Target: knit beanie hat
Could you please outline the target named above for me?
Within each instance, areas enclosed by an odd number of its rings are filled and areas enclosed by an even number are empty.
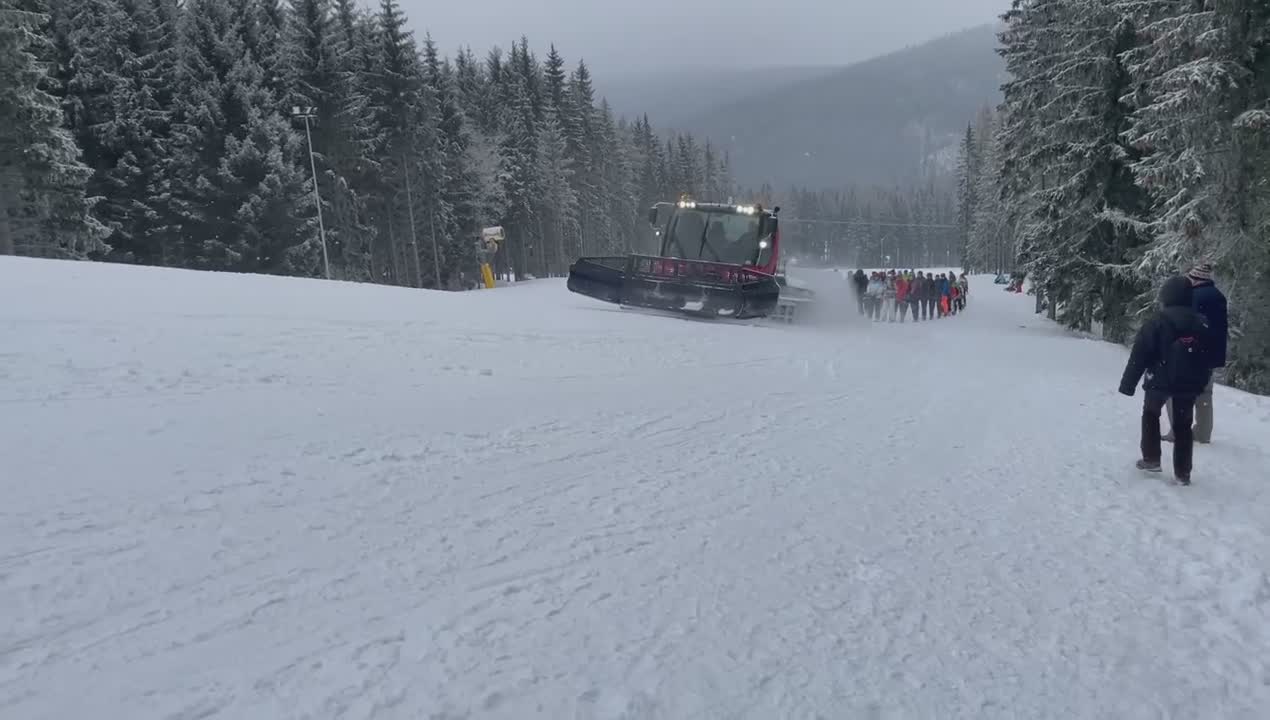
[[[1188,278],[1195,282],[1199,282],[1212,281],[1212,265],[1209,263],[1199,263],[1186,274]]]

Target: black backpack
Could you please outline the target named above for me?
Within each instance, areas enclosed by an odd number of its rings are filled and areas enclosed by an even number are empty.
[[[1162,364],[1169,389],[1181,391],[1191,390],[1200,391],[1207,385],[1211,370],[1209,366],[1206,339],[1207,325],[1200,316],[1191,328],[1181,330],[1169,323],[1174,338],[1165,346]]]

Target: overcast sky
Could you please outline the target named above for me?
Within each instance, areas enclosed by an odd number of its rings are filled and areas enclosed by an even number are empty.
[[[748,0],[401,0],[420,38],[427,29],[447,55],[460,45],[471,45],[480,55],[495,44],[505,47],[524,33],[538,50],[553,42],[571,63],[583,57],[600,72],[614,73],[680,66],[746,66],[846,64],[957,30],[992,21],[1009,5],[1009,0],[792,0],[761,2]]]

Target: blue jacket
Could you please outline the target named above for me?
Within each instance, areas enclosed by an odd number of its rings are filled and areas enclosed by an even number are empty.
[[[1212,282],[1204,282],[1193,287],[1192,296],[1192,308],[1207,318],[1210,330],[1211,348],[1211,368],[1225,367],[1227,361],[1228,325],[1226,297],[1218,290]]]
[[[938,281],[938,285],[939,293],[941,297],[950,295],[950,285],[949,281],[945,278],[940,278]]]

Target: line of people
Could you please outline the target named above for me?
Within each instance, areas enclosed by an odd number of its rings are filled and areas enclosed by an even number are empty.
[[[867,276],[861,268],[849,277],[857,299],[859,313],[874,321],[905,322],[910,313],[915,321],[949,317],[965,310],[969,289],[968,278],[964,272],[959,276],[954,272],[936,274],[910,270],[900,271],[893,269],[888,272],[876,271]]]

